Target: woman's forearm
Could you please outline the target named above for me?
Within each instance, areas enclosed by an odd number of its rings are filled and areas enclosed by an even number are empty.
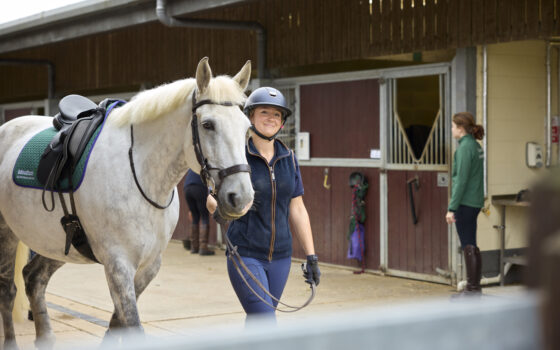
[[[294,235],[296,236],[302,247],[306,255],[314,255],[315,253],[313,238],[310,222],[309,216],[304,204],[302,197],[293,198],[290,204],[290,222],[294,231]]]

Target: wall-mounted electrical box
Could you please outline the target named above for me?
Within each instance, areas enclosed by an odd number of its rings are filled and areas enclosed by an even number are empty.
[[[447,173],[439,172],[441,173],[437,173],[437,186],[440,187],[448,187],[449,185],[449,174]]]
[[[541,168],[543,165],[543,158],[542,149],[540,145],[534,142],[527,142],[526,147],[526,165],[530,168]]]
[[[309,136],[310,138],[309,132],[300,132],[297,134],[296,143],[296,153],[298,157],[299,160],[309,160],[310,158],[310,147]]]

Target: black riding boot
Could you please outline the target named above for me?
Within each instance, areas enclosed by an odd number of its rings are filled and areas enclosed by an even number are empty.
[[[191,250],[191,240],[188,236],[187,239],[183,240],[182,242],[185,249],[189,251]]]
[[[467,272],[467,285],[465,290],[472,293],[477,294],[481,293],[480,281],[481,277],[481,257],[479,248],[475,246],[471,245],[467,245],[464,250],[465,259]]]
[[[200,255],[214,255],[215,253],[214,251],[208,248],[209,228],[209,226],[203,224],[201,228],[200,235]]]
[[[467,245],[464,249],[464,257],[466,266],[467,278],[467,284],[465,288],[462,292],[452,296],[453,298],[460,297],[476,296],[480,296],[482,292],[481,291],[480,281],[481,277],[481,256],[479,248],[473,245]]]
[[[197,224],[192,224],[191,229],[191,238],[190,246],[191,244],[190,252],[194,254],[199,253],[199,225]]]

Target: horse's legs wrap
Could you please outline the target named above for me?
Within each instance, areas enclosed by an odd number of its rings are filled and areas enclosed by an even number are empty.
[[[16,292],[16,287],[14,283],[14,271],[17,248],[18,240],[5,223],[0,213],[0,243],[0,314],[3,320],[4,340],[4,349],[12,349],[17,348],[13,323],[12,314]]]
[[[45,297],[45,292],[49,281],[53,274],[66,263],[59,261],[50,259],[40,255],[36,254],[24,268],[23,272],[26,288],[26,293],[29,299],[35,325],[36,333],[36,344],[39,348],[44,347],[48,348],[54,344],[55,337],[50,324],[50,320],[48,315]]]

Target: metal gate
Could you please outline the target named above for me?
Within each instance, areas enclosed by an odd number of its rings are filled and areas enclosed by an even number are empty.
[[[450,88],[449,67],[444,65],[429,67],[415,67],[387,73],[384,77],[382,96],[383,103],[382,112],[384,122],[382,135],[385,135],[384,164],[380,177],[382,208],[387,211],[381,214],[385,225],[382,229],[381,268],[388,274],[438,282],[448,283],[451,269],[449,230],[444,218],[448,201],[448,194],[450,154]]]

